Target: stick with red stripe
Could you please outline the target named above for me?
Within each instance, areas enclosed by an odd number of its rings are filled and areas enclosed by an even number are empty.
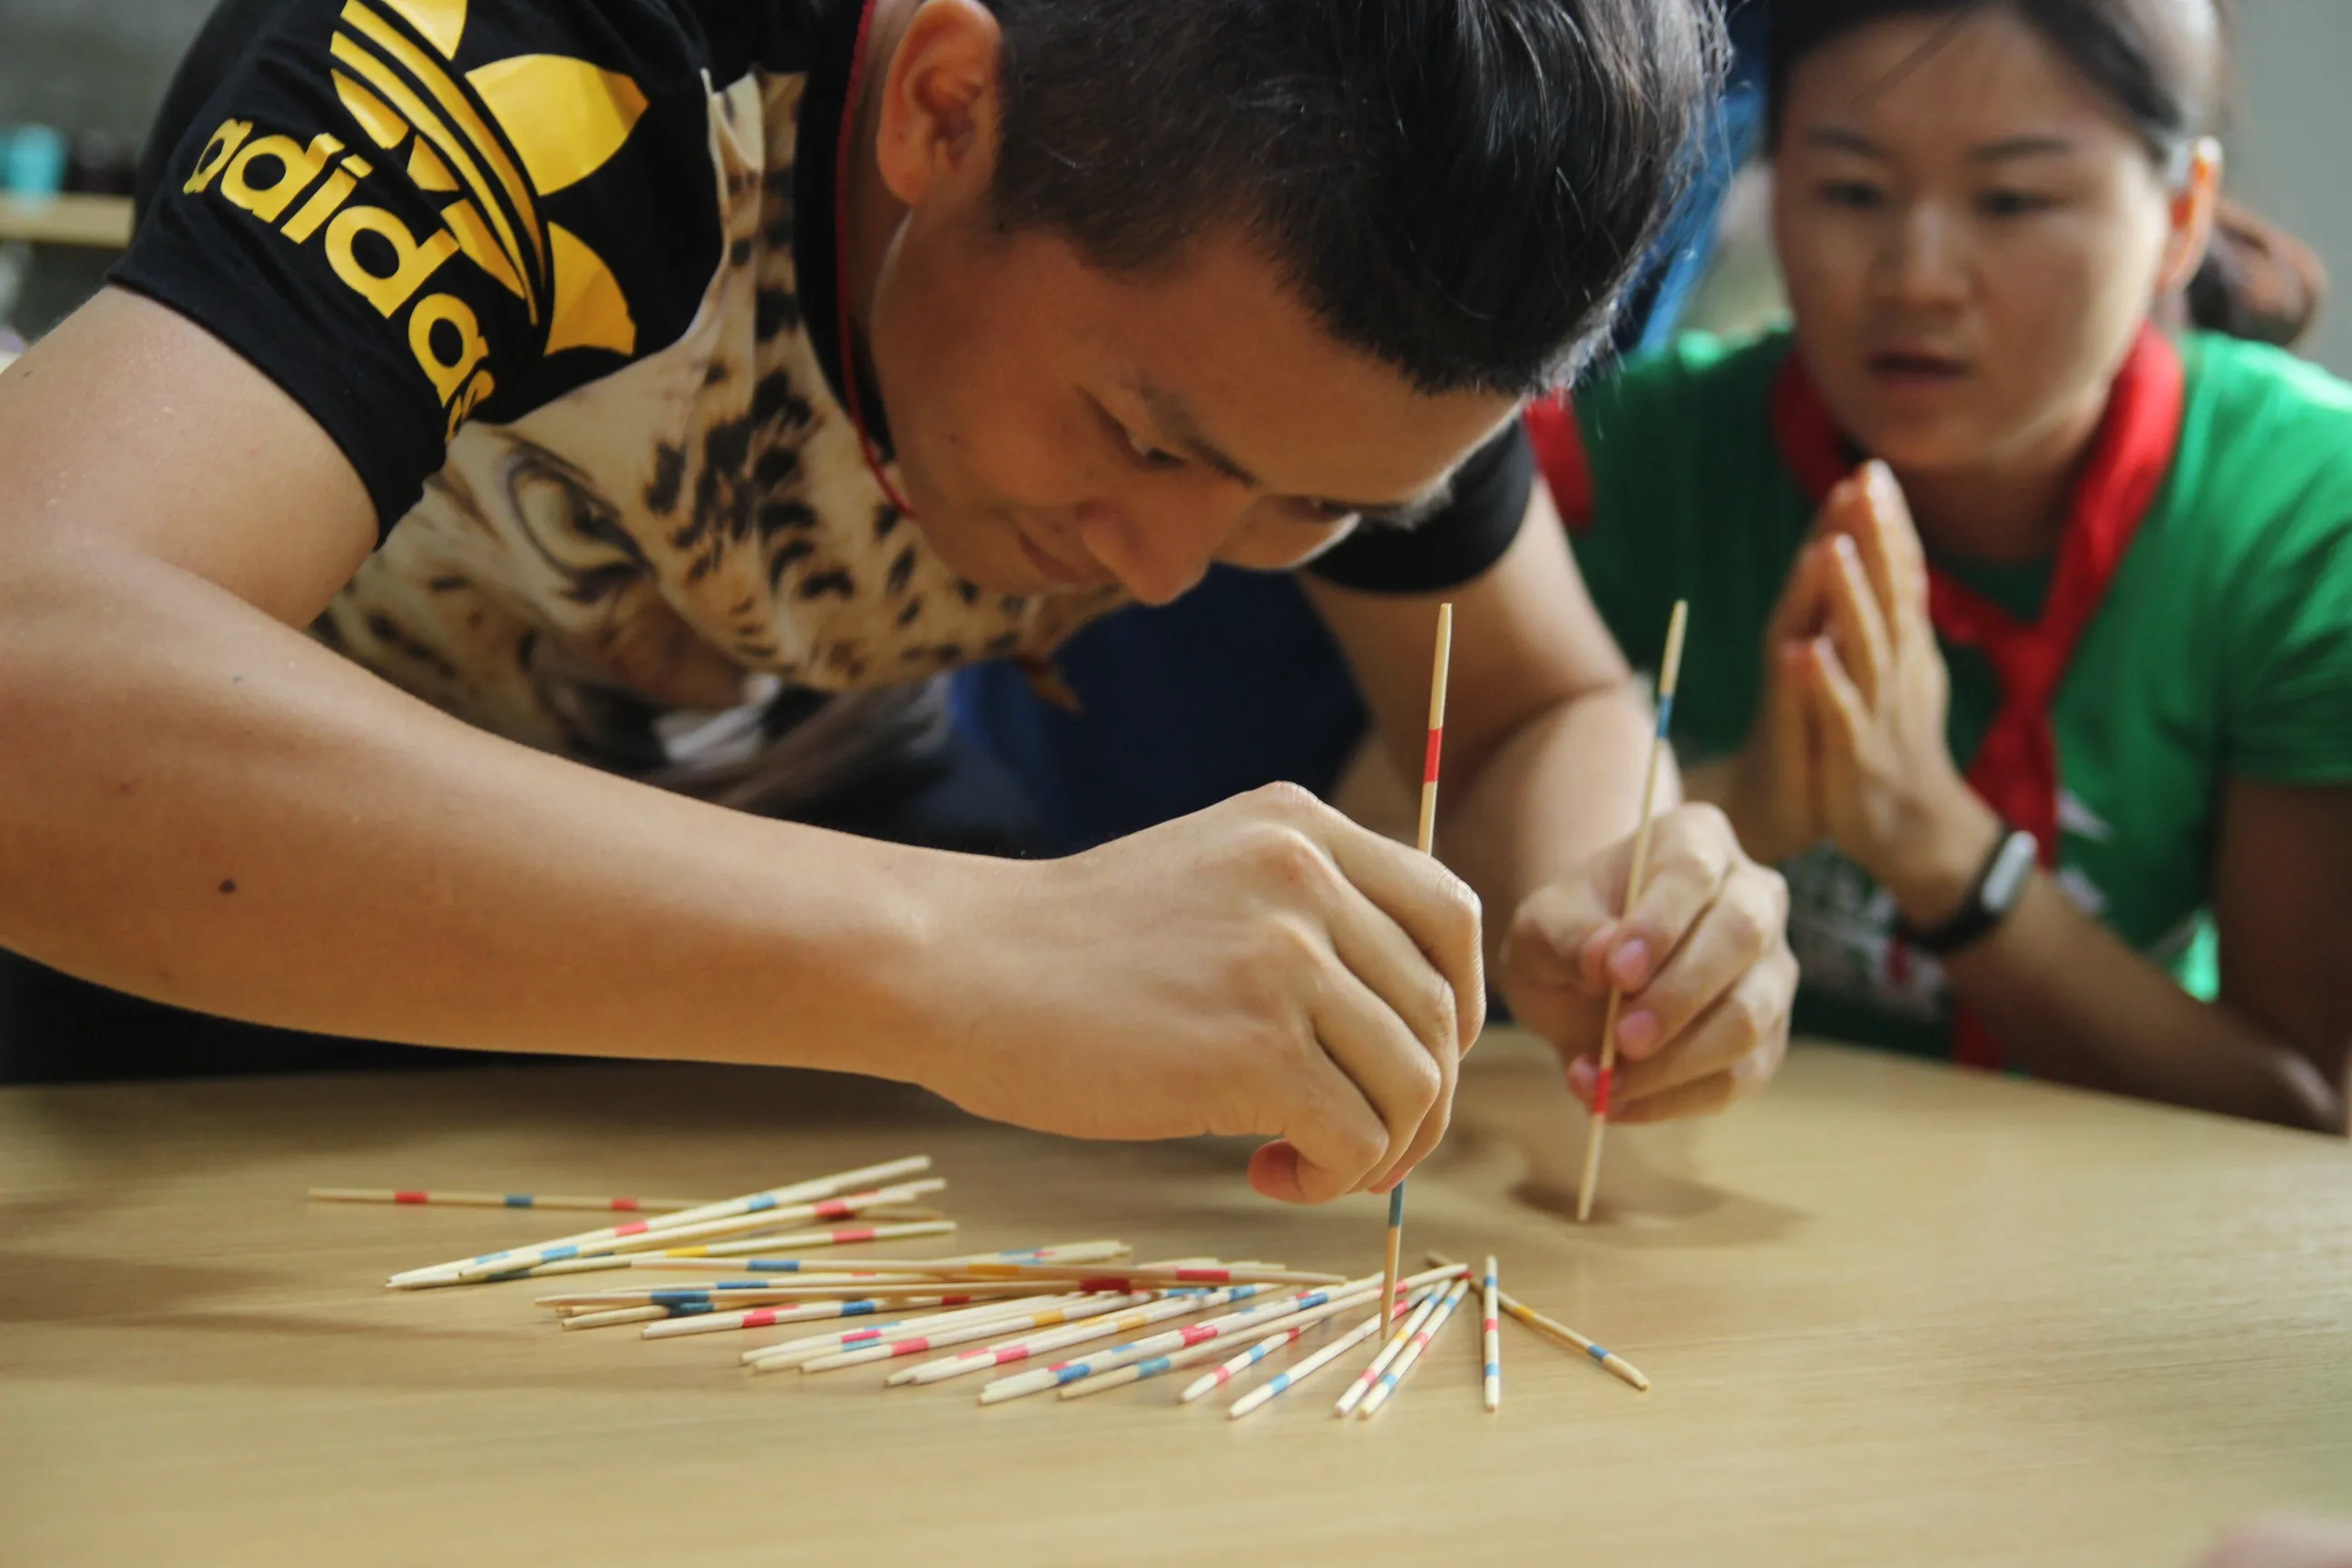
[[[1487,1255],[1482,1279],[1483,1321],[1482,1338],[1483,1363],[1483,1392],[1485,1409],[1490,1413],[1497,1412],[1502,1397],[1498,1317],[1498,1266],[1496,1255]]]
[[[425,1205],[440,1205],[578,1210],[633,1213],[669,1213],[707,1205],[709,1199],[513,1194],[462,1191],[312,1187],[306,1194],[310,1201]]]
[[[600,1255],[541,1265],[518,1272],[517,1277],[545,1278],[599,1271],[653,1268],[706,1270],[714,1266],[709,1260],[724,1258],[723,1268],[749,1269],[766,1259],[748,1258],[749,1254],[764,1252],[789,1253],[792,1249],[850,1245],[949,1234],[958,1228],[953,1221],[940,1219],[817,1230],[665,1249],[648,1254]]]
[[[666,1247],[669,1244],[726,1238],[772,1231],[809,1219],[827,1220],[852,1217],[865,1208],[900,1202],[945,1184],[935,1180],[908,1184],[899,1187],[686,1224],[643,1220],[613,1228],[608,1236],[583,1243],[548,1244],[523,1251],[518,1256],[529,1261],[509,1265],[504,1259],[464,1264],[451,1279],[426,1281],[460,1283],[520,1277],[526,1268],[583,1256],[602,1257],[632,1255]]]
[[[873,1294],[854,1300],[830,1299],[792,1300],[772,1305],[730,1311],[707,1310],[693,1303],[683,1304],[669,1313],[682,1321],[651,1324],[643,1334],[648,1339],[746,1330],[791,1324],[817,1318],[924,1308],[965,1306],[1001,1298],[1020,1288],[979,1287],[953,1293],[916,1296]]]
[[[1190,1384],[1180,1396],[1180,1403],[1191,1403],[1222,1386],[1244,1371],[1292,1342],[1316,1323],[1360,1303],[1344,1299],[1300,1316],[1292,1325],[1264,1339]],[[1439,1289],[1460,1272],[1460,1266],[1449,1265],[1400,1281],[1399,1292],[1409,1307],[1417,1306],[1421,1298]],[[1375,1327],[1386,1320],[1386,1312],[1374,1319]]]
[[[1657,776],[1664,752],[1682,658],[1687,618],[1687,601],[1677,600],[1671,614],[1656,700],[1656,721],[1645,777],[1639,822],[1633,846],[1630,869],[1622,911],[1630,914],[1640,896],[1646,868]],[[1616,1057],[1616,1035],[1622,994],[1612,983],[1605,1010],[1599,1066],[1589,1124],[1589,1136],[1578,1194],[1577,1216],[1580,1223],[1588,1220],[1595,1192]]]
[[[615,1249],[596,1244],[653,1229],[666,1229],[719,1218],[765,1213],[779,1224],[811,1217],[835,1217],[822,1202],[845,1191],[856,1193],[863,1184],[877,1184],[929,1169],[929,1156],[919,1155],[768,1190],[625,1226],[571,1235],[529,1247],[505,1250],[403,1272],[386,1282],[394,1288],[419,1288],[466,1282],[565,1258]]]
[[[1416,841],[1417,849],[1423,855],[1433,855],[1453,618],[1453,605],[1448,601],[1439,605],[1431,684],[1427,740]],[[1381,1300],[1384,1321],[1392,1320],[1397,1309],[1405,1183],[1401,1179],[1391,1191]]]
[[[1053,1307],[978,1321],[933,1329],[869,1345],[845,1347],[830,1354],[798,1363],[804,1373],[815,1373],[946,1349],[977,1340],[997,1338],[1030,1328],[1049,1328],[1144,1304],[1157,1299],[1151,1291],[1119,1294],[1088,1294]]]

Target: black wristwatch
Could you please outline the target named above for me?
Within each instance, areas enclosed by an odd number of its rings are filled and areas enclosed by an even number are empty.
[[[2012,827],[2003,835],[1979,868],[1958,908],[1934,928],[1920,930],[1903,921],[1896,930],[1901,940],[1914,949],[1938,957],[1954,954],[1989,935],[2014,908],[2038,859],[2038,842],[2031,832]]]

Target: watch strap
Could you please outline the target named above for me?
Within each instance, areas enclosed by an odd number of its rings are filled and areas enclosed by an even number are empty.
[[[1938,958],[1955,953],[1983,939],[1998,926],[2014,906],[2039,856],[2038,843],[2031,832],[2011,826],[2005,831],[1980,865],[1958,907],[1939,924],[1922,930],[1905,921],[1898,924],[1897,934],[1908,946]]]

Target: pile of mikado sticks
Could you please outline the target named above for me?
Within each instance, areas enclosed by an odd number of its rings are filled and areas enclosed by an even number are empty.
[[[1229,1384],[1315,1331],[1371,1308],[1337,1338],[1234,1401],[1229,1415],[1245,1417],[1379,1336],[1380,1348],[1338,1401],[1335,1414],[1371,1418],[1391,1399],[1474,1288],[1484,1301],[1483,1391],[1489,1412],[1501,1405],[1500,1315],[1585,1355],[1639,1390],[1649,1381],[1622,1359],[1501,1290],[1494,1257],[1475,1280],[1468,1266],[1431,1254],[1429,1268],[1398,1280],[1393,1303],[1382,1310],[1381,1274],[1356,1279],[1204,1257],[1123,1264],[1131,1248],[1119,1240],[1083,1241],[928,1259],[824,1257],[830,1248],[950,1234],[955,1222],[914,1205],[947,1184],[928,1177],[929,1156],[915,1156],[716,1202],[396,1190],[312,1189],[320,1200],[615,1210],[649,1217],[395,1275],[386,1283],[402,1290],[616,1270],[738,1270],[753,1278],[578,1291],[539,1298],[567,1331],[641,1322],[647,1340],[856,1319],[881,1321],[793,1337],[741,1353],[751,1371],[820,1373],[948,1352],[889,1373],[888,1386],[921,1386],[991,1371],[978,1395],[984,1405],[1052,1390],[1069,1400],[1212,1363],[1180,1395],[1187,1405]],[[851,1217],[867,1224],[797,1231],[793,1226]],[[1054,1361],[1054,1354],[1105,1340],[1112,1343]]]

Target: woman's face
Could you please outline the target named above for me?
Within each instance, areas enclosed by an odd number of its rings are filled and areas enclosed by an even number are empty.
[[[2157,297],[2193,268],[2215,174],[2210,154],[2200,154],[2196,178],[2176,197],[2140,140],[2097,89],[2006,6],[1889,18],[1841,36],[1799,60],[1787,81],[1775,162],[1774,226],[1801,349],[1831,409],[1855,440],[1904,473],[1954,471],[2070,452],[2095,427],[2108,384]]]

